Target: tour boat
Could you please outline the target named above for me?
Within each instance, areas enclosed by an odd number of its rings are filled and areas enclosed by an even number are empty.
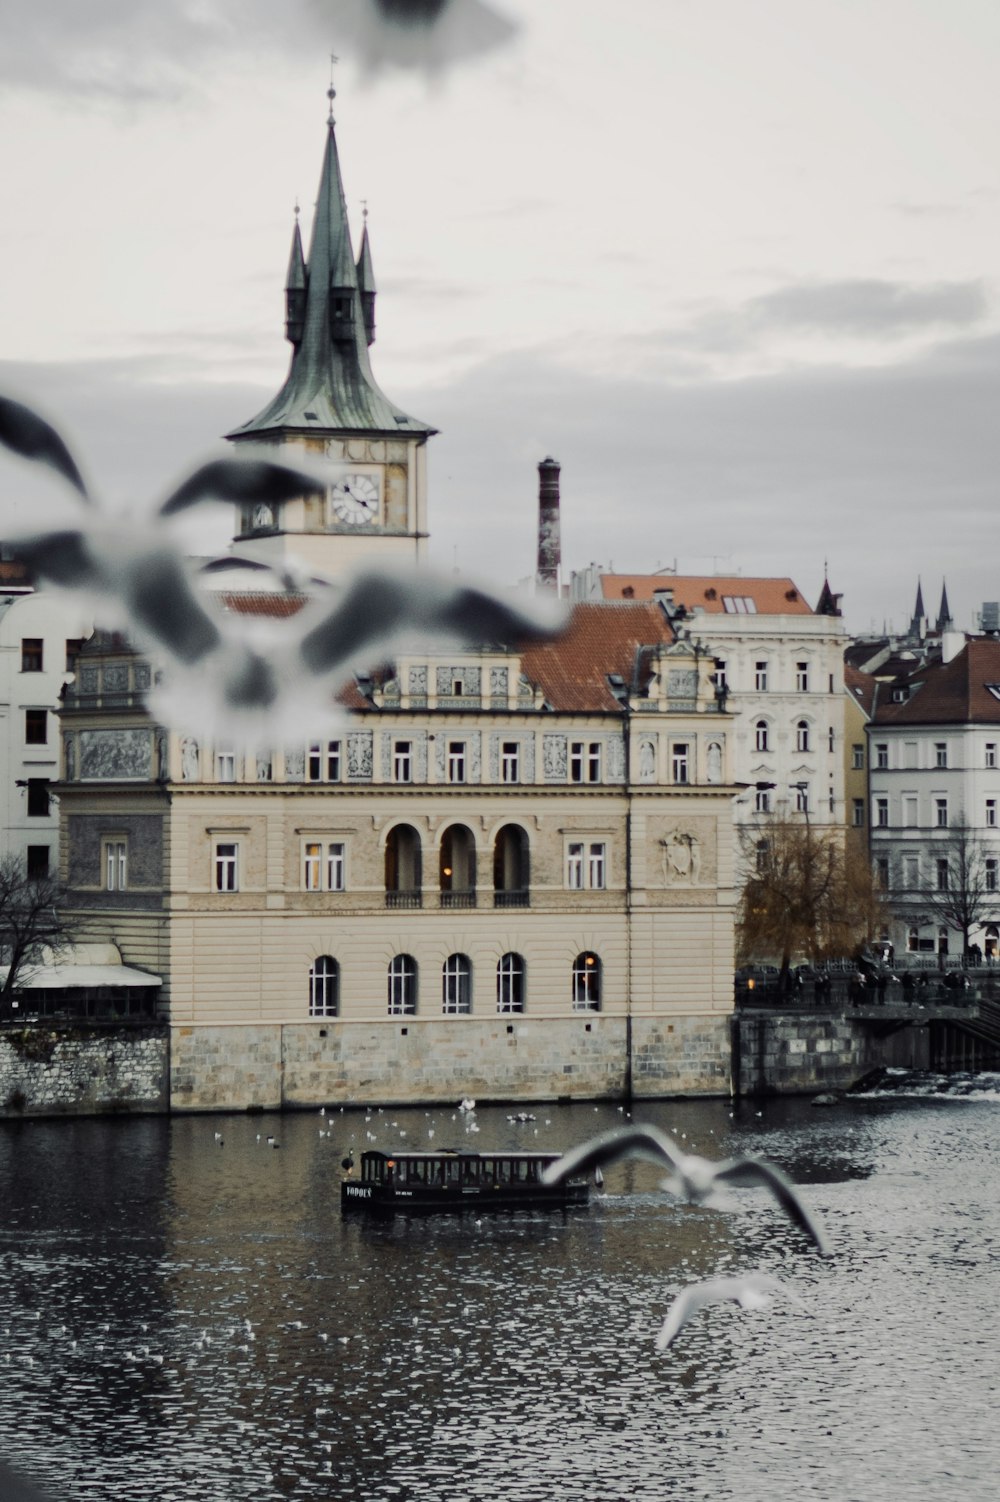
[[[359,1176],[347,1167],[341,1186],[341,1208],[367,1208],[383,1212],[542,1207],[561,1208],[588,1203],[589,1190],[587,1178],[577,1177],[552,1185],[542,1183],[543,1170],[559,1160],[560,1154],[543,1152],[474,1152],[461,1150],[384,1152],[371,1150],[361,1155]]]

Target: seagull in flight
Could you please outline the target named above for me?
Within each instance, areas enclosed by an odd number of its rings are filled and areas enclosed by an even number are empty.
[[[810,1312],[802,1299],[789,1287],[769,1273],[755,1272],[739,1276],[711,1279],[685,1287],[673,1302],[655,1341],[656,1350],[662,1352],[671,1346],[687,1322],[704,1307],[715,1303],[733,1302],[745,1310],[756,1310],[768,1307],[776,1296],[784,1295],[806,1312]]]
[[[150,708],[165,724],[197,734],[224,733],[247,744],[272,742],[290,725],[298,738],[331,729],[345,717],[335,700],[355,671],[385,663],[398,647],[431,637],[465,649],[551,638],[562,624],[563,613],[555,601],[510,599],[427,570],[367,567],[342,583],[292,600],[286,618],[259,617],[224,607],[202,583],[178,550],[165,522],[182,512],[209,502],[273,504],[326,489],[321,477],[268,460],[228,457],[203,464],[161,502],[155,515],[111,516],[94,503],[68,446],[50,424],[22,403],[0,395],[0,446],[55,471],[75,494],[80,507],[75,525],[46,526],[36,520],[5,531],[4,537],[38,580],[87,597],[101,626],[124,632],[139,649],[148,652],[163,677],[150,696]]]
[[[572,1149],[543,1172],[543,1183],[555,1184],[566,1178],[617,1162],[628,1156],[639,1156],[670,1168],[670,1174],[663,1187],[688,1203],[700,1204],[709,1202],[720,1186],[763,1187],[769,1190],[789,1217],[802,1229],[824,1257],[830,1255],[829,1245],[818,1222],[800,1198],[794,1185],[774,1164],[756,1158],[732,1158],[716,1162],[694,1155],[683,1153],[674,1140],[653,1125],[636,1123],[611,1130]]]

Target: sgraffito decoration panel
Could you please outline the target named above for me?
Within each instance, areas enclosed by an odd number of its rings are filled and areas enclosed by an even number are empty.
[[[151,775],[152,754],[151,732],[145,728],[126,728],[110,730],[82,730],[79,736],[79,775],[82,780],[148,780]]]

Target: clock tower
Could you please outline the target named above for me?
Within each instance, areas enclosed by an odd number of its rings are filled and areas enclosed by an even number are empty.
[[[375,284],[367,223],[363,227],[359,255],[354,257],[338,155],[332,107],[335,92],[331,86],[326,146],[308,256],[304,256],[297,211],[287,275],[285,332],[293,351],[288,375],[278,394],[258,415],[226,436],[236,445],[294,465],[303,460],[320,464],[328,476],[327,492],[290,500],[275,508],[260,503],[237,513],[237,541],[242,553],[277,566],[293,560],[313,572],[337,573],[365,559],[419,559],[426,541],[426,443],[436,430],[391,403],[375,382],[368,353],[375,336]]]

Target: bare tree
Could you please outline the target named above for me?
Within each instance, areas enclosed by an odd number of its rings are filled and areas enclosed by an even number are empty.
[[[961,933],[963,956],[969,953],[971,932],[996,919],[1000,913],[1000,892],[996,888],[996,867],[988,868],[987,859],[997,854],[963,819],[952,828],[947,840],[934,842],[932,849],[933,870],[931,886],[922,892],[921,899],[940,923]]]
[[[812,828],[809,823],[771,818],[741,832],[746,877],[737,915],[738,950],[741,960],[780,959],[782,984],[786,979],[793,957],[800,955],[814,962],[858,952],[883,925],[885,910],[866,851],[838,830]]]
[[[0,966],[7,967],[0,992],[0,1016],[9,1015],[24,969],[39,962],[47,951],[57,950],[71,942],[71,934],[62,909],[63,895],[58,883],[49,877],[36,878],[28,875],[24,863],[13,854],[0,858]]]

